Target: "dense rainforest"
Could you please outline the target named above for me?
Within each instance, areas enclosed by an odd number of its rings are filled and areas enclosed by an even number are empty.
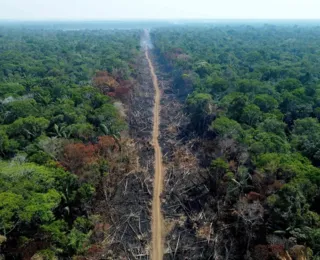
[[[61,23],[0,24],[0,259],[25,259],[40,260],[63,259],[150,259],[152,186],[154,155],[151,141],[154,94],[148,64],[140,45],[141,27],[154,28],[150,31],[153,48],[149,53],[154,63],[161,93],[160,130],[159,142],[162,149],[165,172],[163,190],[160,197],[162,203],[164,243],[164,259],[300,259],[320,259],[320,50],[320,27],[312,24],[283,25],[258,24],[244,25],[233,23],[229,25],[200,23],[185,25],[175,25],[164,22],[108,23]]]
[[[173,88],[182,103],[191,123],[181,133],[188,139],[196,137],[201,139],[203,154],[199,156],[199,146],[193,151],[200,159],[205,172],[190,178],[193,186],[197,186],[196,194],[189,191],[193,188],[186,188],[184,197],[181,191],[170,198],[179,197],[176,202],[184,205],[181,210],[187,219],[183,227],[196,237],[194,240],[183,240],[181,227],[176,233],[172,232],[168,237],[179,237],[173,245],[183,247],[180,256],[187,255],[192,259],[305,259],[313,256],[313,259],[320,259],[320,142],[320,71],[320,26],[266,25],[198,25],[156,29],[151,32],[154,48],[154,52],[159,62],[173,79]],[[206,233],[204,245],[196,249],[202,235]],[[210,223],[206,229],[196,216]],[[222,235],[213,237],[216,232]],[[175,255],[179,259],[177,249]],[[220,245],[215,247],[209,244]],[[207,187],[201,191],[202,186]],[[201,181],[195,180],[201,177]]]
[[[41,28],[22,28],[1,26],[0,31],[0,214],[0,255],[6,259],[29,259],[37,256],[43,259],[68,258],[74,255],[81,254],[90,248],[90,239],[95,221],[99,216],[93,214],[92,201],[97,195],[101,179],[112,171],[112,164],[121,164],[115,156],[121,145],[120,134],[127,130],[123,106],[124,94],[128,92],[135,76],[134,65],[140,46],[140,32],[132,30],[53,30]]]

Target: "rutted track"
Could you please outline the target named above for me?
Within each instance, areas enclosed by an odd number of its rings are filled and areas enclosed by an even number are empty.
[[[145,55],[148,62],[152,78],[153,85],[155,90],[154,104],[153,115],[154,122],[153,123],[153,128],[152,143],[154,148],[155,156],[155,166],[154,186],[152,206],[152,260],[163,260],[163,236],[162,232],[163,218],[161,212],[161,203],[160,196],[162,192],[163,186],[163,174],[164,174],[162,162],[162,154],[158,139],[159,137],[160,113],[160,91],[157,77],[155,73],[154,67],[151,60],[149,56],[149,49],[145,48]]]

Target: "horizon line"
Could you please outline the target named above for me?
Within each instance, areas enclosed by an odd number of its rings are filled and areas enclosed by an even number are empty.
[[[265,21],[267,20],[276,21],[320,21],[320,18],[115,18],[111,19],[103,18],[70,18],[72,19],[64,18],[49,18],[45,19],[19,18],[0,18],[0,22],[111,22],[134,21],[168,21],[166,22],[175,21],[227,21],[225,20],[232,21]]]

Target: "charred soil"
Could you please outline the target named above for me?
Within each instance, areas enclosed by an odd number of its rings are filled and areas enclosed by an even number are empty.
[[[101,216],[96,221],[94,232],[94,244],[88,251],[92,253],[89,259],[150,259],[151,245],[151,205],[153,190],[154,154],[152,142],[154,90],[152,86],[152,80],[148,66],[148,62],[143,52],[141,52],[136,64],[137,75],[135,84],[130,92],[130,98],[127,113],[129,124],[129,137],[121,138],[125,140],[119,154],[117,165],[130,165],[130,167],[118,168],[115,172],[111,173],[104,177],[98,192],[100,195],[95,206],[96,210],[96,214]]]
[[[224,200],[224,195],[219,194],[214,178],[208,167],[211,161],[224,153],[225,146],[209,136],[200,137],[189,129],[190,121],[184,109],[184,102],[181,96],[181,86],[176,87],[167,69],[155,56],[159,85],[162,93],[161,126],[160,142],[162,147],[164,164],[166,171],[164,182],[164,190],[162,194],[162,207],[164,218],[165,247],[164,259],[240,259],[236,256],[245,253],[247,240],[242,238],[238,239],[235,234],[244,228],[241,221],[237,221],[237,216],[230,214],[232,206]],[[259,217],[252,221],[260,221]]]

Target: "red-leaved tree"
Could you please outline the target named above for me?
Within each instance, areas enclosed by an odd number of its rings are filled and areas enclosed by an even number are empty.
[[[78,143],[74,144],[69,144],[64,147],[64,154],[61,163],[66,169],[76,174],[81,174],[83,167],[87,165],[97,161],[97,157],[96,153],[97,149],[95,145],[90,144],[86,145],[82,143]]]

